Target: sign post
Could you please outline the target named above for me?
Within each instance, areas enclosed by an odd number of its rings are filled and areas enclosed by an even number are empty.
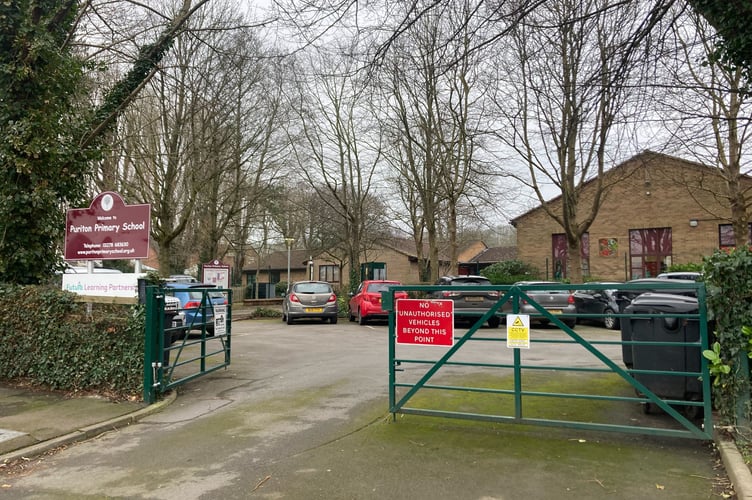
[[[454,341],[454,304],[453,300],[397,299],[396,304],[396,343],[401,344],[426,345],[452,346]]]

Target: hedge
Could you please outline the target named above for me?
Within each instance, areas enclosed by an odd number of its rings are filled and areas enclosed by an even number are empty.
[[[23,286],[0,284],[0,317],[3,321],[0,348],[0,380],[7,382],[23,382],[49,389],[75,393],[92,391],[115,398],[140,398],[143,375],[143,349],[144,309],[138,306],[106,305],[94,304],[88,312],[87,305],[75,301],[75,295],[51,286]]]

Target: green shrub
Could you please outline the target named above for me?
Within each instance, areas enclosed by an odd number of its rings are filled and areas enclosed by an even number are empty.
[[[0,344],[0,379],[8,380],[19,379],[51,389],[73,392],[95,391],[119,398],[140,394],[143,374],[143,347],[144,315],[142,307],[94,304],[90,315],[87,311],[86,305],[75,301],[75,295],[50,286],[30,286],[0,285],[0,316],[4,319],[3,340]]]
[[[493,264],[481,270],[480,274],[490,280],[492,284],[499,285],[512,284],[519,281],[535,280],[539,278],[539,273],[538,269],[520,260],[510,260]]]
[[[350,296],[346,295],[338,295],[337,299],[338,305],[338,317],[343,318],[348,317],[349,311],[349,302]]]
[[[253,311],[252,316],[255,318],[281,318],[283,313],[279,310],[267,308],[258,307]]]
[[[714,323],[714,331],[718,344],[713,353],[705,351],[704,356],[711,361],[714,375],[713,388],[714,403],[723,425],[734,425],[740,420],[749,420],[752,415],[748,406],[742,410],[745,414],[739,414],[738,402],[749,401],[749,372],[746,368],[751,351],[751,347],[748,327],[752,324],[752,252],[747,248],[740,248],[729,252],[717,251],[710,257],[705,259],[703,270],[707,291],[707,301],[709,317]]]

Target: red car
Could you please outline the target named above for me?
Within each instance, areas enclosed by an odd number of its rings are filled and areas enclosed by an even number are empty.
[[[367,280],[362,282],[354,294],[352,294],[349,302],[348,313],[349,320],[353,321],[357,320],[360,325],[364,325],[368,320],[375,319],[386,319],[389,313],[381,308],[381,292],[386,291],[392,286],[402,284],[398,281],[378,280]],[[399,291],[394,294],[395,300],[408,297],[407,292]]]

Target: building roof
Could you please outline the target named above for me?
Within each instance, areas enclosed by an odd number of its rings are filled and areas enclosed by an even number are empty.
[[[517,259],[517,247],[506,246],[504,247],[491,247],[484,250],[467,262],[485,264],[490,264],[505,261]]]
[[[662,165],[668,162],[681,165],[686,168],[690,168],[699,169],[717,172],[716,168],[696,162],[670,155],[649,150],[646,150],[636,155],[635,155],[604,172],[604,176],[610,176],[615,175],[619,172],[636,163],[641,163],[643,167],[648,167],[656,165]],[[543,204],[540,204],[535,207],[516,217],[510,220],[511,225],[516,227],[519,221],[529,215],[540,210]],[[544,204],[557,204],[563,195],[559,195],[547,201]],[[583,188],[596,181],[596,176],[583,183]]]
[[[416,246],[414,240],[406,238],[388,237],[380,240],[376,243],[407,256],[412,260],[417,259],[417,255]],[[449,257],[444,254],[440,248],[439,253],[439,258],[440,262],[445,263],[449,262]],[[429,246],[425,241],[423,244],[423,254],[424,258],[428,258]]]
[[[392,237],[387,237],[379,240],[376,244],[395,251],[406,256],[409,260],[417,260],[417,254],[414,241],[412,239]],[[269,269],[278,270],[287,268],[287,250],[273,252],[261,259],[258,269],[262,271]],[[291,270],[295,270],[306,269],[308,260],[312,256],[308,250],[299,250],[293,249],[290,253],[290,266]],[[441,263],[445,263],[449,262],[449,258],[440,252],[439,258]],[[243,271],[254,271],[258,268],[254,266],[246,266]],[[424,243],[424,257],[428,257],[428,245]],[[312,258],[316,258],[321,255],[314,254]]]
[[[288,256],[287,250],[273,252],[262,259],[257,269],[262,270],[271,269],[278,270],[287,268]],[[307,250],[298,250],[294,249],[290,251],[290,266],[291,270],[295,270],[306,269],[310,254]],[[246,266],[244,271],[256,271],[256,266]]]

